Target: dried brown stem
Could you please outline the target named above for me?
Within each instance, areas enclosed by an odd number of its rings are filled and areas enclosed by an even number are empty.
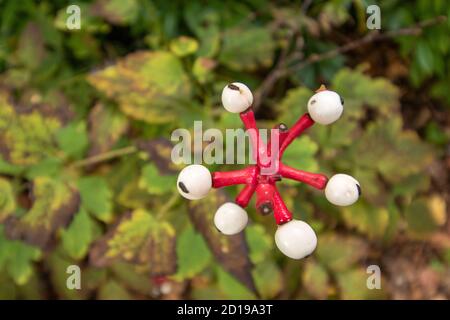
[[[291,55],[299,53],[294,52],[290,55],[282,55],[274,68],[271,70],[255,93],[255,102],[253,107],[256,111],[258,109],[263,99],[275,85],[278,80],[295,71],[298,71],[312,64],[335,57],[340,54],[350,51],[367,44],[388,39],[391,39],[400,36],[416,36],[421,34],[423,29],[447,21],[447,16],[440,16],[422,21],[409,27],[402,28],[397,30],[388,31],[381,33],[378,31],[373,31],[361,38],[350,42],[332,50],[319,54],[314,54],[292,66],[287,66],[286,61],[291,61]]]

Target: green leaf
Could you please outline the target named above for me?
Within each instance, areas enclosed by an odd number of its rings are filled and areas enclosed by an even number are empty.
[[[225,194],[219,190],[211,190],[207,197],[201,200],[189,202],[189,216],[196,230],[202,234],[215,258],[227,272],[231,274],[251,291],[256,293],[255,285],[252,278],[251,269],[252,265],[250,261],[249,254],[244,232],[231,236],[227,236],[220,233],[215,227],[213,221],[215,210],[221,205],[227,201]]]
[[[434,63],[433,51],[432,50],[426,41],[418,41],[415,51],[416,56],[415,57],[418,63],[418,64],[421,68],[426,74],[430,74],[433,71]]]
[[[87,176],[79,179],[78,182],[78,187],[80,192],[82,205],[86,210],[92,214],[101,221],[108,222],[112,221],[113,217],[113,208],[112,199],[113,195],[106,181],[103,177],[97,176]]]
[[[5,222],[7,236],[12,239],[22,239],[26,242],[43,248],[47,248],[55,238],[56,233],[59,229],[67,226],[78,209],[79,205],[79,196],[75,189],[63,180],[46,177],[37,177],[33,182],[32,198],[34,201],[31,208],[22,216],[10,216]]]
[[[254,224],[246,227],[245,231],[248,244],[250,251],[250,256],[251,260],[255,265],[267,258],[267,256],[273,248],[273,242],[272,238],[268,235],[263,226]]]
[[[196,232],[193,228],[189,226],[182,232],[177,240],[177,261],[178,269],[175,277],[178,279],[192,278],[199,273],[208,265],[211,260],[211,254],[202,236]]]
[[[20,241],[10,241],[4,237],[3,226],[0,226],[0,270],[4,269],[13,279],[16,284],[23,285],[28,282],[33,272],[33,267],[32,262],[41,258],[41,251],[35,247],[26,244]]]
[[[218,285],[222,292],[226,295],[227,299],[238,300],[250,299],[254,299],[255,297],[248,288],[241,283],[237,281],[234,277],[224,270],[218,266],[217,271],[218,281]]]
[[[86,211],[82,207],[79,212],[75,215],[73,220],[66,230],[63,231],[62,236],[62,243],[63,247],[70,257],[76,260],[79,260],[86,256],[90,245],[93,239],[93,222]]]
[[[52,177],[56,178],[60,175],[63,168],[63,161],[58,158],[49,157],[43,159],[39,162],[35,164],[28,166],[26,173],[26,177],[31,180],[43,176]]]
[[[129,292],[118,282],[114,280],[109,280],[109,281],[103,284],[99,289],[98,296],[97,294],[97,299],[102,300],[132,300],[133,298]]]
[[[109,23],[121,26],[126,25],[133,23],[136,19],[139,13],[139,4],[137,0],[130,0],[125,2],[118,0],[96,0],[91,6],[89,11],[94,15],[99,16],[105,19]]]
[[[310,98],[314,93],[306,87],[297,87],[299,88],[290,89],[285,96],[279,105],[280,118],[282,122],[289,126],[293,125],[292,120],[296,118],[303,112],[307,112],[307,104]]]
[[[158,221],[149,213],[142,209],[138,209],[123,216],[117,225],[113,226],[103,237],[96,241],[93,247],[90,251],[90,260],[96,266],[101,267],[108,266],[116,261],[124,261],[147,267],[152,275],[152,276],[173,274],[176,270],[176,256],[175,233],[174,229],[168,222]]]
[[[367,286],[367,278],[371,275],[366,273],[364,269],[350,269],[336,274],[337,282],[340,288],[340,295],[341,299],[349,300],[370,299],[385,299],[386,297],[383,289],[376,289],[370,290]]]
[[[413,235],[423,236],[428,235],[436,231],[440,226],[444,225],[447,218],[445,201],[437,195],[427,198],[422,197],[415,200],[405,209],[405,216],[408,227],[408,231]]]
[[[199,45],[196,39],[185,36],[181,36],[171,41],[170,46],[170,50],[177,56],[182,57],[193,54],[194,53],[198,50]]]
[[[191,85],[188,77],[184,70],[180,60],[171,53],[163,51],[142,51],[130,54],[113,65],[88,76],[88,81],[101,92],[118,103],[121,110],[130,117],[150,123],[166,123],[178,118],[182,111],[187,112],[186,108],[191,108],[192,104],[189,100],[191,93]]]
[[[345,223],[348,227],[353,228],[373,239],[379,239],[384,236],[390,222],[390,216],[387,208],[368,205],[362,198],[359,201],[351,206],[341,208],[342,217]]]
[[[261,294],[261,299],[270,299],[276,297],[281,291],[283,287],[283,279],[282,274],[280,268],[271,260],[261,261],[261,263],[257,263],[252,273],[255,280],[256,287]]]
[[[199,83],[204,84],[210,82],[214,79],[214,70],[217,65],[216,61],[206,57],[198,57],[194,62],[192,69],[192,73]]]
[[[110,150],[118,140],[126,131],[128,128],[128,122],[125,116],[115,108],[106,105],[98,102],[92,109],[89,114],[89,141],[90,143],[89,156],[93,156]]]
[[[261,67],[268,67],[272,64],[275,45],[271,36],[267,29],[262,27],[247,26],[245,27],[238,27],[230,29],[226,29],[223,35],[223,41],[219,57],[220,62],[231,69],[238,71],[254,71]]]
[[[364,133],[353,145],[349,153],[354,164],[369,169],[377,169],[387,181],[395,183],[408,176],[414,174],[421,172],[432,161],[434,157],[432,148],[421,141],[415,132],[407,130],[402,130],[402,119],[396,116],[391,116],[390,120],[380,120],[370,123]]]
[[[97,16],[92,12],[89,4],[83,3],[78,2],[77,4],[80,8],[81,16],[81,26],[83,31],[89,33],[107,33],[111,29],[110,25],[104,22],[101,17]],[[69,31],[67,27],[67,20],[71,14],[66,13],[67,7],[64,7],[57,12],[54,22],[56,28],[65,32]]]
[[[305,288],[309,294],[313,297],[317,299],[326,299],[328,295],[329,283],[330,279],[326,270],[323,266],[312,260],[308,260],[305,265],[305,268],[302,275],[302,283]]]
[[[151,163],[146,165],[142,169],[142,173],[141,177],[139,181],[139,187],[146,190],[148,193],[152,194],[161,195],[168,192],[173,191],[176,185],[176,181],[177,177],[173,175],[164,175],[159,172],[157,167]]]
[[[319,239],[317,250],[317,258],[321,263],[332,271],[339,272],[347,269],[357,262],[357,261],[366,256],[368,247],[366,243],[360,239],[355,237],[346,237],[335,234],[323,234]]]
[[[0,146],[0,153],[4,159],[14,165],[28,165],[37,163],[50,155],[54,155],[58,152],[54,139],[61,125],[61,121],[55,113],[47,108],[43,107],[39,108],[23,108],[18,106],[14,106],[9,103],[10,99],[9,95],[4,92],[0,91],[0,140],[3,142]]]
[[[344,115],[350,118],[355,118],[359,119],[365,116],[366,112],[364,108],[366,106],[386,116],[391,116],[393,112],[397,112],[399,105],[398,99],[399,97],[399,92],[397,88],[387,80],[382,78],[371,78],[365,75],[360,70],[351,70],[345,68],[338,72],[332,80],[333,85],[331,89],[337,92],[344,100]]]
[[[58,144],[60,148],[67,156],[76,158],[80,158],[83,156],[86,149],[89,143],[86,128],[86,124],[83,122],[74,122],[59,130],[56,137]]]
[[[284,153],[283,158],[283,163],[289,166],[310,172],[317,172],[319,168],[318,164],[315,158],[315,155],[318,150],[318,145],[308,136],[301,136],[292,142],[289,146]],[[298,182],[286,179],[282,182],[290,181],[287,183],[298,185]]]
[[[4,221],[5,219],[6,218],[16,210],[16,202],[14,193],[12,185],[8,180],[0,177],[0,222]]]

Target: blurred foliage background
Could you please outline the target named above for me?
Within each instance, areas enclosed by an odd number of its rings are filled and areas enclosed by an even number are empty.
[[[343,0],[323,1],[166,1],[160,0],[30,1],[2,1],[0,7],[0,295],[3,299],[172,299],[179,298],[206,299],[271,298],[294,299],[450,299],[450,224],[448,220],[450,151],[450,21],[450,2],[442,0],[386,1]],[[275,248],[273,237],[276,226],[272,218],[259,216],[249,205],[251,222],[244,233],[231,237],[221,236],[214,228],[212,218],[217,207],[238,192],[237,188],[214,193],[203,201],[188,203],[176,193],[175,182],[179,168],[170,163],[170,132],[179,127],[192,128],[194,120],[203,120],[203,128],[241,128],[239,117],[225,112],[220,103],[221,88],[232,80],[246,83],[254,92],[259,127],[269,128],[281,121],[290,126],[306,109],[306,101],[322,82],[345,98],[345,115],[331,127],[315,126],[287,150],[286,162],[292,166],[329,175],[341,171],[355,176],[362,185],[363,197],[352,207],[338,208],[328,204],[322,193],[296,183],[281,182],[282,195],[297,219],[307,220],[318,233],[319,245],[314,255],[300,262],[286,258]],[[381,32],[366,29],[366,7],[372,3],[381,7]],[[67,266],[76,264],[82,269],[82,290],[67,290]],[[382,290],[368,290],[366,267],[372,264],[381,266]],[[73,3],[81,7],[81,30],[68,30],[66,7]],[[236,169],[236,166],[209,167],[213,169]]]

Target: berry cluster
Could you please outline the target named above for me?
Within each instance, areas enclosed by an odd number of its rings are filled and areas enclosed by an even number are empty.
[[[283,123],[277,126],[278,147],[275,154],[271,154],[270,141],[265,146],[259,134],[249,135],[256,164],[241,170],[211,173],[205,166],[195,164],[188,166],[180,172],[177,182],[178,189],[181,195],[190,200],[196,200],[205,197],[210,189],[239,184],[245,185],[236,198],[235,203],[227,202],[219,207],[214,218],[215,225],[220,232],[227,235],[237,234],[245,228],[248,222],[248,215],[244,209],[248,204],[254,193],[257,195],[256,206],[259,212],[264,215],[273,213],[278,227],[275,236],[275,242],[280,251],[289,257],[295,259],[300,259],[309,255],[315,250],[317,243],[317,238],[313,229],[305,222],[298,220],[293,220],[292,215],[281,198],[275,183],[283,178],[291,179],[308,184],[320,190],[325,189],[325,197],[332,203],[339,206],[345,206],[350,205],[357,201],[361,193],[361,189],[357,180],[347,174],[337,174],[328,179],[325,175],[306,172],[284,165],[281,160],[285,150],[293,141],[316,122],[327,126],[339,119],[343,111],[344,100],[336,93],[321,86],[308,102],[308,111],[289,129]],[[231,83],[224,88],[222,94],[222,102],[225,109],[233,113],[238,113],[247,130],[257,132],[256,120],[252,108],[253,96],[249,88],[241,83]],[[264,174],[263,170],[268,164],[260,160],[269,155],[276,169],[274,173]]]

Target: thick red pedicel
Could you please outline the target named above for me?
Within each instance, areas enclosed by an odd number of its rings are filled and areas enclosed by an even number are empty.
[[[324,189],[327,183],[328,179],[325,175],[307,172],[287,166],[282,163],[282,157],[284,152],[289,145],[306,130],[314,124],[314,122],[307,112],[289,129],[285,124],[280,124],[275,127],[277,131],[269,136],[273,139],[278,139],[278,148],[275,150],[271,150],[273,143],[270,138],[267,145],[262,142],[260,134],[258,130],[253,110],[250,108],[239,115],[249,135],[254,159],[256,164],[240,170],[225,172],[213,172],[212,177],[213,182],[212,184],[214,188],[220,188],[226,186],[242,184],[245,185],[236,198],[235,201],[238,205],[244,208],[248,205],[254,193],[256,193],[256,208],[263,214],[273,213],[276,223],[280,225],[292,220],[292,214],[288,209],[276,187],[276,182],[284,178],[292,179],[312,186],[318,189]],[[267,170],[267,168],[272,168],[272,170]]]

